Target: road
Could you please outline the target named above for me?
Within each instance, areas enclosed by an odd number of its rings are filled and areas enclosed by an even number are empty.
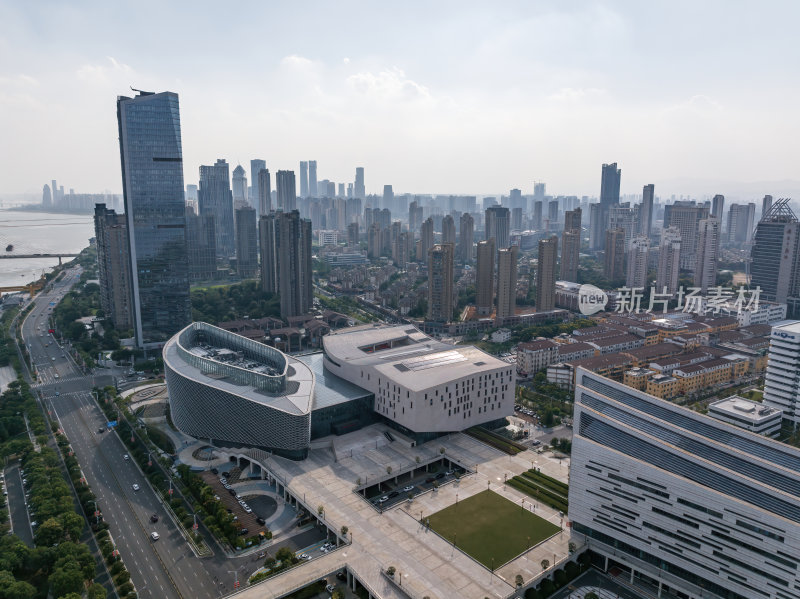
[[[48,331],[52,308],[79,278],[80,268],[68,269],[63,279],[35,298],[35,306],[23,322],[22,335],[41,381],[33,387],[38,391],[51,418],[57,418],[70,441],[83,473],[97,498],[98,505],[127,567],[140,597],[157,599],[168,598],[202,599],[219,597],[233,591],[234,570],[242,581],[259,566],[251,557],[227,558],[214,543],[215,556],[201,559],[196,557],[135,463],[124,459],[127,450],[116,432],[97,433],[106,419],[90,393],[98,377],[84,375],[69,355]],[[282,545],[297,551],[319,542],[324,535],[312,528],[267,548],[273,555]],[[149,518],[154,512],[159,515],[159,522],[152,525]],[[150,541],[150,533],[156,531],[160,537],[158,541]],[[139,491],[133,491],[133,484],[139,485]]]
[[[23,487],[18,464],[13,464],[6,469],[4,474],[5,478],[5,488],[8,493],[7,501],[11,526],[14,534],[21,538],[29,547],[33,547],[33,536],[25,499]]]

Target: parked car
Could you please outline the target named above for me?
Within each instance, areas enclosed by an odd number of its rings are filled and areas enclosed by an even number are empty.
[[[265,525],[266,522],[265,519],[259,516],[260,517],[256,517],[256,522],[261,525]]]
[[[409,492],[413,490],[415,488],[414,485],[409,485],[403,488],[403,492]]]
[[[298,556],[298,558],[304,560],[309,560],[311,559],[310,555],[306,553],[303,553]]]
[[[123,457],[124,460],[127,461],[129,460],[129,456],[128,454],[124,454]]]

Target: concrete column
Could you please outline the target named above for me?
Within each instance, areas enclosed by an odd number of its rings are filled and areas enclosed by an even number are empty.
[[[607,556],[606,555],[604,559],[605,561],[604,568],[604,572],[607,572],[609,564],[608,565],[609,560]]]
[[[660,599],[662,592],[663,581],[659,580],[658,583],[658,590],[657,597]]]
[[[635,571],[633,567],[631,569],[630,582],[631,586],[634,582],[634,577]]]

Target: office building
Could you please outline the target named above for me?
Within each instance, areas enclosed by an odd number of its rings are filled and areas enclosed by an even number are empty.
[[[428,306],[427,319],[436,322],[447,322],[451,321],[454,306],[453,285],[454,274],[453,269],[454,247],[452,243],[435,244],[428,252]]]
[[[711,216],[717,218],[721,223],[725,221],[723,219],[725,198],[724,195],[718,194],[713,197],[712,203],[712,207]]]
[[[313,295],[311,250],[312,242],[312,234],[311,221],[300,218],[298,210],[288,212],[273,212],[261,218],[259,224],[259,231],[261,258],[261,276],[262,290],[279,294],[282,318],[307,314],[311,308]]]
[[[755,232],[750,264],[751,288],[760,287],[762,300],[789,304],[788,314],[793,317],[797,316],[795,308],[796,302],[791,299],[799,297],[798,288],[800,284],[800,225],[789,205],[789,199],[778,199],[771,207],[770,211],[759,222]]]
[[[714,218],[707,218],[699,222],[696,267],[694,275],[694,286],[701,289],[701,295],[705,295],[708,289],[715,287],[718,268],[719,238],[720,221]]]
[[[562,234],[562,245],[561,266],[560,270],[561,280],[572,282],[577,282],[580,252],[581,239],[579,231],[573,229],[571,230],[565,230]]]
[[[389,185],[384,185],[383,190],[382,203],[382,207],[390,209],[394,208],[394,196],[393,189],[392,185],[388,184]]]
[[[308,161],[308,192],[309,196],[314,198],[318,197],[317,172],[317,164],[316,160],[311,160],[313,161]]]
[[[43,188],[42,199],[42,204],[43,208],[51,208],[53,204],[51,191],[49,185],[44,184]]]
[[[271,182],[271,178],[269,170],[265,168],[258,170],[257,176],[258,184],[257,194],[258,207],[259,205],[258,214],[259,217],[267,214],[272,210],[271,191],[272,193]]]
[[[628,245],[627,256],[627,268],[626,285],[629,289],[635,287],[644,289],[647,285],[648,261],[650,245],[649,238],[642,235],[633,237]]]
[[[118,331],[125,331],[133,327],[133,318],[129,248],[126,219],[124,214],[118,214],[113,210],[107,209],[105,204],[95,205],[94,220],[101,308],[106,316]]]
[[[555,307],[555,284],[557,276],[558,237],[554,235],[550,237],[540,240],[538,244],[538,257],[536,287],[536,312],[552,311]]]
[[[191,321],[188,263],[185,235],[185,210],[178,94],[170,92],[155,93],[141,92],[135,98],[118,96],[117,104],[124,201],[128,233],[134,332],[138,347],[150,347],[162,344]]]
[[[256,216],[260,218],[261,212],[259,171],[266,169],[266,162],[261,159],[252,159],[250,162],[250,176],[251,190],[250,205],[256,209]]]
[[[601,206],[605,209],[614,204],[619,204],[620,200],[621,169],[617,169],[617,163],[602,164],[600,202]]]
[[[613,281],[619,280],[625,276],[624,266],[625,250],[626,242],[624,229],[606,230],[605,252],[604,261],[604,276]]]
[[[559,208],[559,204],[557,200],[552,200],[548,202],[548,230],[553,230],[555,226],[558,221]]]
[[[698,205],[694,202],[684,201],[677,201],[672,204],[665,206],[663,227],[667,228],[673,226],[679,229],[681,237],[681,269],[687,270],[694,273],[696,267],[697,235],[700,221],[708,217],[709,211],[707,207]]]
[[[232,179],[232,187],[234,207],[243,206],[248,204],[248,187],[246,173],[245,169],[241,165],[237,165],[233,172]]]
[[[277,209],[286,212],[291,212],[296,209],[295,175],[293,171],[278,171],[276,175],[277,203]]]
[[[460,224],[458,244],[458,258],[463,264],[472,263],[473,259],[474,229],[474,219],[471,214],[464,212],[460,218]]]
[[[478,315],[485,316],[492,314],[494,307],[494,275],[495,243],[494,238],[478,242],[477,247],[476,297],[476,310]]]
[[[353,196],[357,198],[364,199],[366,196],[365,188],[364,169],[363,167],[357,167],[354,185],[354,189]]]
[[[309,184],[308,165],[308,161],[300,161],[300,166],[299,170],[300,174],[300,197],[305,198],[309,197]]]
[[[196,214],[192,207],[186,206],[186,240],[189,265],[189,276],[191,281],[208,281],[217,278],[217,262],[215,220],[211,214],[202,215]]]
[[[660,246],[656,282],[656,292],[673,294],[677,293],[678,289],[680,262],[681,241],[680,232],[677,227],[670,227],[663,230]]]
[[[442,235],[441,240],[443,244],[449,243],[455,246],[456,236],[455,221],[451,215],[445,215],[442,220]]]
[[[752,401],[737,395],[710,402],[708,406],[708,416],[760,435],[776,438],[780,432],[783,414],[780,410],[766,406],[759,402]]]
[[[794,320],[789,320],[776,323],[772,326],[763,398],[763,404],[781,411],[785,420],[792,424],[792,428],[796,431],[800,422],[800,321]]]
[[[731,204],[728,211],[727,232],[727,242],[733,244],[743,244],[751,242],[755,215],[755,203],[749,203],[747,204]]]
[[[488,207],[485,212],[485,239],[495,239],[495,246],[497,250],[509,247],[510,243],[510,212],[507,208],[497,205]]]
[[[534,182],[534,190],[533,197],[535,201],[543,201],[546,194],[546,182]]]
[[[523,209],[520,207],[515,207],[511,209],[511,230],[517,232],[522,231],[523,227]]]
[[[235,210],[236,236],[236,264],[238,276],[243,279],[256,277],[259,269],[258,258],[258,240],[256,212],[254,208],[244,206]]]
[[[639,215],[639,233],[649,239],[652,225],[653,208],[654,198],[654,184],[648,184],[643,187],[643,197]]]
[[[496,319],[501,320],[515,315],[516,309],[517,264],[518,258],[518,246],[513,245],[508,248],[499,250],[497,254],[497,300]]]
[[[426,262],[428,255],[428,251],[434,246],[434,226],[433,219],[430,217],[422,223],[420,241],[421,241],[420,248],[420,255],[417,256],[417,261],[422,262]]]
[[[199,167],[198,212],[201,216],[212,216],[215,222],[216,249],[219,256],[226,258],[232,257],[235,252],[235,238],[233,212],[233,199],[229,181],[229,171],[228,163],[223,159],[218,159],[214,165]]]
[[[800,544],[800,450],[731,425],[579,368],[575,376],[574,426],[569,491],[569,515],[574,532],[586,538],[600,568],[649,585],[654,596],[717,599],[782,599],[796,595],[797,561]]]
[[[765,195],[762,200],[762,205],[761,218],[768,214],[772,206],[773,202],[773,197],[770,195]]]
[[[543,201],[538,200],[533,202],[533,215],[532,228],[535,230],[541,230],[543,227],[542,217],[543,215]]]
[[[602,206],[598,203],[594,203],[589,206],[589,214],[590,218],[589,231],[589,249],[592,251],[598,251],[602,250],[604,246],[606,225]]]

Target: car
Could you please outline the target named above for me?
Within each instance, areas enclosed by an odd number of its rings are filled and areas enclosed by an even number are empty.
[[[129,461],[129,455],[124,453],[123,458],[125,461]]]
[[[31,522],[31,527],[33,528],[38,526],[38,522],[34,521]]]
[[[132,485],[133,491],[137,492],[140,490],[140,486],[137,484],[135,483]]]
[[[427,483],[431,483],[434,482],[435,478],[436,477],[429,477],[425,479],[426,484]]]
[[[324,553],[328,553],[329,549],[324,545],[319,548],[320,552]]]
[[[230,472],[226,472],[228,471],[224,472],[223,471],[222,475],[227,478],[228,477],[230,476]]]
[[[160,537],[160,535],[155,531],[150,534],[151,541],[157,541]]]
[[[397,491],[393,491],[388,494],[388,498],[393,498],[399,496],[400,493]]]
[[[325,589],[327,592],[332,594],[336,589],[335,585],[329,584],[325,587]]]
[[[413,490],[415,488],[414,485],[409,485],[403,488],[403,492],[409,492]]]
[[[310,555],[306,553],[303,553],[299,555],[298,558],[304,560],[309,560],[311,559]]]
[[[241,499],[241,495],[237,494],[239,493],[234,492],[234,495],[237,500],[240,500]]]
[[[227,489],[230,494],[235,496],[236,495],[236,491],[234,489],[230,488]]]
[[[339,580],[344,581],[347,579],[347,575],[345,571],[343,570],[338,572],[337,571],[336,578]]]
[[[52,357],[51,360],[52,361],[54,362],[55,361],[55,357]]]
[[[537,440],[535,440],[531,443],[533,446],[537,446],[541,445],[541,441]]]
[[[97,432],[99,433],[97,434],[103,434],[101,433],[105,432],[105,427],[99,427]]]
[[[60,396],[60,392],[58,391],[57,390],[55,394],[57,397]]]
[[[435,479],[441,479],[445,477],[445,473],[439,472],[441,473],[436,474]]]
[[[242,528],[239,532],[238,534],[241,536],[248,534],[249,530],[250,529],[244,528]]]
[[[454,474],[454,470],[449,470],[445,472],[445,475],[450,476]]]
[[[220,479],[220,483],[224,485],[227,484],[227,479],[223,477],[223,478]]]
[[[252,509],[248,507],[244,507],[244,511],[249,514],[252,513]]]
[[[259,516],[257,517],[256,518],[256,522],[261,525],[265,525],[266,523],[265,519]]]

